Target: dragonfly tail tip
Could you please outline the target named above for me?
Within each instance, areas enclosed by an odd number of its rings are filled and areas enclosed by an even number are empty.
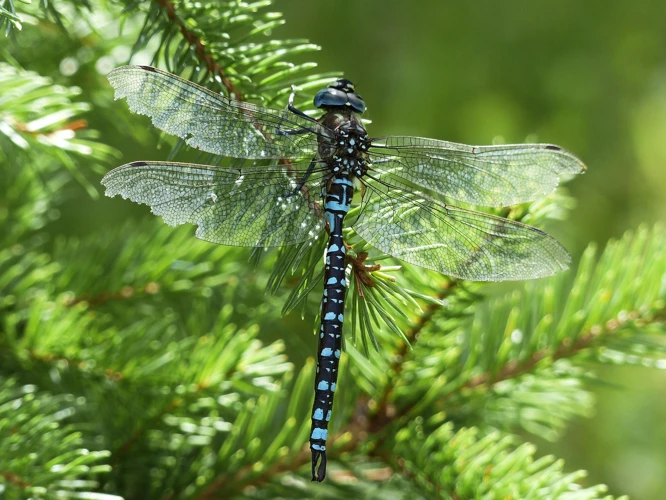
[[[312,450],[312,481],[321,482],[325,479],[326,473],[326,452],[324,451]]]

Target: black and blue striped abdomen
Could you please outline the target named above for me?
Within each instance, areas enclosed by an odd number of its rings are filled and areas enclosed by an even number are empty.
[[[353,185],[348,175],[339,175],[331,181],[326,196],[325,210],[329,226],[329,242],[327,247],[324,280],[324,293],[321,305],[321,325],[319,335],[317,370],[315,381],[315,398],[313,406],[310,445],[312,453],[312,481],[320,481],[324,480],[326,469],[326,442],[336,386],[341,349],[345,294],[347,285],[345,274],[346,253],[342,233],[344,217],[349,210],[353,193]]]

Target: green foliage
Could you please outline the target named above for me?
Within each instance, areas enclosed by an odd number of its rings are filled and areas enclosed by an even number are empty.
[[[92,196],[97,196],[97,191],[87,176],[90,172],[101,173],[100,162],[109,160],[114,153],[112,148],[95,141],[98,135],[94,130],[87,129],[87,123],[80,116],[91,108],[87,103],[71,101],[80,93],[80,89],[53,85],[51,81],[32,72],[18,69],[0,61],[0,161],[3,166],[3,178],[8,180],[0,184],[0,195],[5,207],[0,214],[6,220],[8,231],[4,231],[0,237],[6,243],[17,242],[28,227],[31,232],[42,228],[48,220],[55,201],[50,193],[60,191],[72,177],[78,180]],[[88,170],[82,170],[76,163],[76,158],[86,158]],[[30,164],[32,168],[8,168],[12,165]]]
[[[585,471],[568,472],[562,460],[540,455],[526,437],[531,434],[553,440],[576,418],[590,414],[595,404],[588,387],[597,380],[594,367],[608,363],[664,368],[666,232],[661,226],[638,228],[600,251],[590,244],[573,271],[549,279],[508,286],[466,283],[404,265],[372,249],[350,229],[344,234],[356,263],[351,270],[346,343],[331,430],[329,479],[323,484],[310,483],[308,440],[314,363],[302,358],[314,352],[315,336],[296,334],[315,323],[321,281],[323,243],[284,248],[274,253],[216,246],[195,239],[190,228],[170,228],[154,218],[139,222],[118,213],[77,236],[57,225],[72,193],[95,195],[101,167],[116,154],[82,119],[91,106],[78,100],[79,92],[12,65],[0,64],[0,458],[0,493],[10,498],[343,498],[605,498],[606,487],[586,484]],[[311,63],[290,63],[318,48],[304,40],[274,40],[272,33],[284,20],[268,10],[270,2],[128,2],[128,26],[136,54],[149,54],[155,63],[234,97],[281,107],[292,84],[303,88],[296,105],[309,107],[309,90],[318,88],[331,74],[311,75]],[[537,203],[496,211],[501,215],[540,226],[567,216],[572,199],[557,193]],[[109,112],[111,89],[87,96],[100,116]],[[119,132],[144,137],[136,118],[123,113]],[[15,16],[12,4],[0,4],[4,17]],[[188,155],[179,141],[170,155]],[[221,159],[202,155],[196,161],[215,163]],[[146,20],[133,32],[131,19]],[[298,310],[305,323],[288,312]]]
[[[517,445],[514,438],[497,433],[490,433],[480,437],[477,429],[463,428],[454,433],[452,424],[441,424],[431,431],[430,422],[415,421],[396,435],[397,444],[396,450],[399,456],[413,457],[399,465],[404,474],[413,477],[414,482],[422,489],[424,499],[435,496],[439,498],[518,498],[523,499],[560,498],[570,500],[579,499],[612,498],[602,496],[606,489],[603,485],[586,488],[581,488],[578,483],[587,474],[583,471],[567,474],[562,471],[563,463],[550,455],[534,460],[535,447],[528,443]],[[420,435],[419,441],[413,438]]]
[[[3,0],[0,4],[0,28],[4,28],[5,36],[9,35],[11,29],[21,29],[21,19],[16,10],[14,2]]]
[[[89,451],[83,447],[84,442],[82,426],[67,425],[67,421],[85,406],[85,401],[70,394],[53,395],[39,391],[32,385],[19,386],[15,380],[0,377],[0,456],[4,458],[0,465],[0,497],[10,499],[31,497],[37,499],[80,498],[94,498],[88,495],[99,485],[97,479],[110,471],[111,467],[104,462],[108,460],[109,451]],[[121,500],[120,496],[103,494],[93,497],[102,500]]]
[[[72,0],[63,5],[56,5],[53,1],[44,0],[37,2],[32,2],[29,0],[0,0],[0,29],[4,28],[4,34],[6,38],[17,31],[21,31],[25,22],[36,25],[37,19],[46,19],[56,24],[62,29],[71,28],[72,14],[78,15],[90,10],[92,4],[87,0]]]

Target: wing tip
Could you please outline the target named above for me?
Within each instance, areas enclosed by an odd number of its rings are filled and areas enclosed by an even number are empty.
[[[561,173],[570,174],[583,174],[587,169],[587,167],[583,161],[577,156],[573,153],[567,149],[557,145],[553,144],[545,144],[544,149],[550,150],[560,154],[566,157],[569,161],[564,165],[569,168],[563,169]]]
[[[151,66],[139,65],[123,65],[125,66],[120,66],[111,70],[106,76],[107,79],[115,91],[114,96],[114,100],[129,96],[126,94],[120,95],[120,89],[118,84],[117,78],[122,78],[122,74],[130,71],[137,70],[145,71],[159,74],[160,70]]]
[[[107,75],[107,76],[112,74],[135,69],[140,69],[152,72],[159,72],[159,69],[151,66],[145,65],[133,65],[125,65],[119,66],[111,70]]]
[[[123,199],[131,199],[123,193],[122,188],[114,183],[115,176],[121,171],[129,167],[139,167],[146,166],[150,163],[143,161],[134,161],[117,167],[106,173],[100,181],[100,184],[106,188],[105,192],[105,196],[113,198],[119,194],[121,195]]]

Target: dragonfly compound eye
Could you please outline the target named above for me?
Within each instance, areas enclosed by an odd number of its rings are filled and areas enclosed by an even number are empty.
[[[355,93],[353,84],[348,80],[344,79],[340,79],[317,93],[314,99],[314,106],[319,109],[350,108],[359,113],[363,113],[367,108],[361,96]]]

